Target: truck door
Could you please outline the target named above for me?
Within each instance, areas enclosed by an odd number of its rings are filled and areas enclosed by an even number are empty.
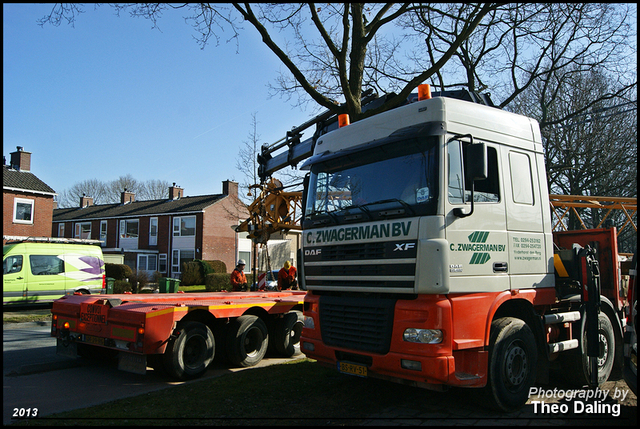
[[[547,242],[551,242],[551,233],[546,238],[543,229],[543,220],[549,217],[542,206],[548,204],[548,198],[542,198],[546,193],[545,181],[539,180],[536,162],[535,153],[516,149],[504,146],[501,154],[504,176],[505,203],[507,210],[507,222],[509,253],[509,273],[511,277],[511,287],[517,289],[534,286],[551,286],[550,278],[543,282],[547,268],[546,254]]]
[[[19,254],[13,254],[5,257],[3,261],[3,304],[15,303],[23,301],[26,297],[26,270],[24,266],[25,255]]]
[[[462,208],[465,213],[470,212],[471,180],[466,177],[465,165],[478,160],[466,159],[465,154],[470,143],[470,137],[449,138],[447,144],[447,174],[445,210],[446,220],[446,237],[449,243],[450,253],[449,258],[450,292],[487,292],[509,290],[507,240],[505,206],[499,175],[498,146],[487,142],[487,179],[474,182],[474,209],[472,215],[461,217],[454,214],[456,208]]]
[[[26,287],[27,293],[27,300],[30,302],[35,302],[52,301],[65,295],[66,284],[65,269],[65,265],[63,259],[55,254],[28,254],[29,267],[28,280]]]

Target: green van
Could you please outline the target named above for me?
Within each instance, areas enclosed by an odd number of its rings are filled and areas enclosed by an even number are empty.
[[[99,294],[105,292],[106,282],[104,260],[101,248],[96,245],[22,241],[24,242],[9,242],[3,246],[3,305],[25,304],[51,302],[67,294],[78,292],[85,294]]]

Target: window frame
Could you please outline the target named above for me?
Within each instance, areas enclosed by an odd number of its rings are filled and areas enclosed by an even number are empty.
[[[108,232],[108,221],[104,220],[103,220],[101,221],[100,222],[100,232],[99,239],[101,242],[101,246],[106,246],[107,236]]]
[[[13,223],[24,224],[34,224],[35,206],[35,200],[31,199],[21,198],[14,198],[13,211]],[[17,218],[18,210],[18,204],[30,206],[29,214],[30,219],[26,220]]]
[[[158,217],[151,217],[149,223],[149,245],[151,246],[155,246],[157,245],[158,237]],[[155,226],[155,230],[154,232],[154,228]]]
[[[195,215],[191,215],[189,216],[177,216],[173,217],[172,233],[173,237],[195,237],[197,230],[197,220]],[[184,234],[184,230],[182,226],[183,224],[182,219],[193,218],[193,234],[188,235]]]
[[[75,223],[74,232],[74,238],[87,239],[91,239],[92,227],[92,222],[77,222]],[[89,226],[88,235],[88,237],[82,237],[82,232],[83,226],[87,226],[88,225]]]
[[[120,225],[119,238],[122,239],[138,239],[140,234],[139,225],[140,227],[139,219],[121,219],[120,221]],[[134,236],[129,236],[127,230],[128,232],[128,226],[127,228],[128,223],[136,223],[138,227],[137,228],[137,234]]]

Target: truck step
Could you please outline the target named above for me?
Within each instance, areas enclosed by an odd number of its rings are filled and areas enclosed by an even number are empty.
[[[555,343],[548,344],[549,352],[554,353],[568,350],[578,348],[579,344],[578,339],[571,339],[573,340],[568,340]]]
[[[559,323],[576,321],[581,319],[581,313],[578,311],[573,311],[573,312],[550,314],[546,315],[543,317],[545,325]]]

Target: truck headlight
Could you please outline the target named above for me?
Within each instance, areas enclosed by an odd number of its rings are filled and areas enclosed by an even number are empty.
[[[304,327],[310,329],[315,329],[315,325],[313,317],[305,316],[304,317]]]
[[[437,344],[442,342],[443,338],[443,333],[441,330],[433,329],[424,329],[408,328],[403,332],[403,337],[404,341],[417,343],[432,344]]]

